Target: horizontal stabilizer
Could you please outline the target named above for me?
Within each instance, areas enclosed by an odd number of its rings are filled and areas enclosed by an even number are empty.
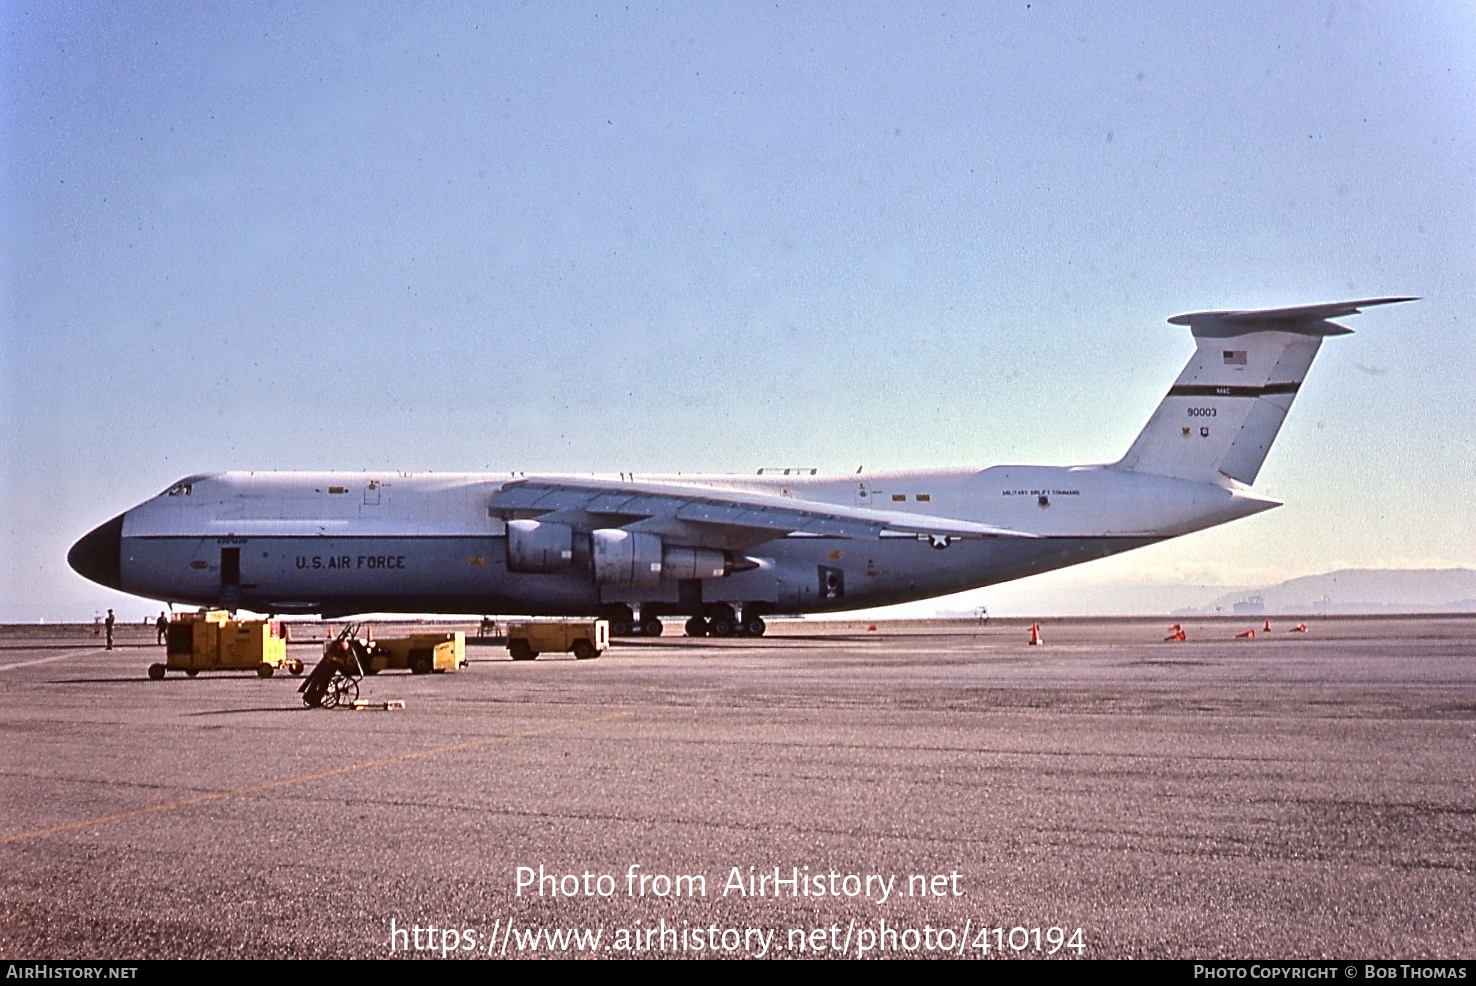
[[[1375,299],[1271,309],[1194,312],[1178,315],[1167,320],[1172,324],[1189,326],[1195,337],[1228,337],[1259,331],[1276,331],[1318,336],[1347,334],[1353,331],[1326,320],[1359,313],[1363,308],[1419,300],[1412,297],[1391,297]]]

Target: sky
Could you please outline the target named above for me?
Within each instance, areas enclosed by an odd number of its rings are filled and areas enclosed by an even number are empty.
[[[88,530],[190,473],[228,469],[729,472],[792,464],[839,472],[939,466],[1113,461],[1124,452],[1193,350],[1174,313],[1406,295],[1423,299],[1345,319],[1355,333],[1326,343],[1254,488],[1287,506],[1208,532],[944,604],[1047,607],[1091,586],[1252,585],[1347,567],[1447,567],[1476,565],[1476,9],[1469,4],[1249,3],[1194,8],[1169,3],[857,4],[56,4],[0,4],[0,621],[85,619],[109,605],[133,619],[157,607],[89,584],[65,565],[67,547]]]

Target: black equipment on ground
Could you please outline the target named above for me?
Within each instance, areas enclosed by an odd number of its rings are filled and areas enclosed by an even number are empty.
[[[349,624],[325,647],[323,656],[299,688],[305,705],[311,708],[351,707],[358,698],[358,682],[363,676],[368,654],[366,645],[356,637],[359,624]]]

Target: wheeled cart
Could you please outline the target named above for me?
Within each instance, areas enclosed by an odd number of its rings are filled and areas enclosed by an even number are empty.
[[[530,660],[545,652],[572,652],[578,660],[597,658],[609,647],[609,622],[603,619],[588,620],[570,620],[508,623],[506,633],[507,647],[513,660]]]
[[[451,671],[467,666],[465,631],[415,633],[405,637],[376,639],[367,646],[367,653],[363,660],[365,673],[373,675],[383,670],[407,669],[416,674]]]
[[[236,620],[220,609],[175,613],[166,632],[166,661],[149,666],[148,674],[151,679],[160,680],[170,671],[180,671],[192,678],[202,671],[253,670],[262,678],[271,677],[279,667],[295,675],[301,675],[305,667],[301,661],[286,658],[286,645],[280,621],[271,620]]]

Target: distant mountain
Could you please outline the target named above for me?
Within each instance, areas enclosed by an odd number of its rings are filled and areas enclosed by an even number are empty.
[[[1210,606],[1194,609],[1194,613],[1431,613],[1476,612],[1476,569],[1351,569],[1292,579],[1274,586],[1219,596]]]

